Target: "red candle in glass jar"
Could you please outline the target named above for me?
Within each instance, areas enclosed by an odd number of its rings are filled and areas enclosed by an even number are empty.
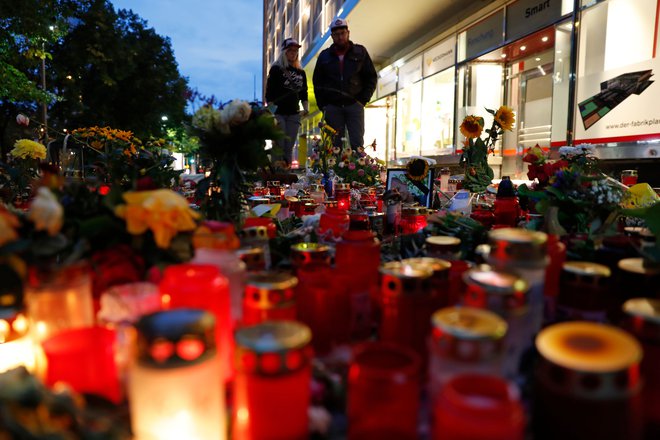
[[[350,219],[347,209],[331,208],[327,208],[320,218],[319,221],[318,231],[321,236],[331,238],[339,238],[348,230]]]
[[[350,184],[346,183],[337,183],[335,190],[335,198],[337,202],[339,209],[347,210],[351,207],[350,194]]]
[[[298,271],[304,266],[310,264],[314,264],[330,267],[330,258],[329,247],[322,244],[311,242],[303,242],[301,243],[297,243],[291,246],[291,264],[294,270]]]
[[[261,272],[250,274],[246,282],[243,300],[243,325],[254,325],[269,320],[295,320],[297,315],[295,288],[298,283],[296,276],[282,272]]]
[[[46,385],[51,386],[58,382],[64,382],[70,385],[76,392],[96,394],[116,403],[120,402],[122,398],[117,367],[115,361],[115,331],[102,327],[86,327],[61,331],[41,343],[47,360],[47,365],[45,381]]]
[[[400,225],[401,234],[412,234],[416,233],[427,226],[426,214],[426,209],[418,207],[407,207],[402,209],[402,213]]]
[[[463,440],[467,439],[502,440],[520,440],[524,439],[525,417],[520,398],[515,386],[496,376],[473,374],[463,374],[454,377],[447,382],[441,390],[433,408],[434,421],[432,440]]]
[[[267,233],[269,239],[274,239],[277,235],[277,227],[273,221],[273,218],[267,217],[247,217],[243,225],[244,229],[255,227],[266,227]]]
[[[642,394],[645,424],[645,430],[646,438],[660,438],[660,374],[660,317],[660,299],[634,298],[625,302],[623,306],[624,317],[622,327],[627,330],[637,338],[643,349],[643,356],[640,367],[643,383]]]
[[[623,170],[621,173],[621,181],[624,185],[631,186],[637,184],[638,178],[638,174],[637,170]]]
[[[232,334],[233,328],[232,323],[229,285],[226,277],[221,274],[216,266],[204,264],[180,264],[167,267],[164,272],[163,279],[159,286],[163,301],[164,309],[191,308],[199,308],[213,313],[216,320],[215,331],[217,348],[226,379],[231,378]]]
[[[378,327],[380,340],[394,342],[414,348],[421,357],[424,365],[426,364],[427,354],[427,340],[431,330],[431,316],[435,310],[434,298],[431,286],[432,269],[427,265],[409,263],[403,262],[388,262],[381,266],[380,270],[381,276],[379,301],[380,319]]]
[[[418,438],[417,430],[420,390],[420,378],[421,360],[415,351],[397,344],[382,342],[366,342],[355,347],[353,358],[349,368],[347,398],[348,440],[380,440],[385,439],[412,440]]]
[[[334,269],[327,264],[311,263],[299,268],[297,275],[299,282],[296,290],[297,300],[298,319],[310,327],[313,335],[312,343],[316,354],[320,355],[327,354],[335,347],[349,342],[351,325],[351,304],[345,289],[341,289]]]
[[[308,425],[308,410],[310,398],[311,362],[313,355],[310,345],[311,333],[308,327],[295,321],[271,321],[238,329],[236,333],[236,374],[232,420],[232,438],[238,440],[257,440],[268,439],[305,440],[309,438]]]

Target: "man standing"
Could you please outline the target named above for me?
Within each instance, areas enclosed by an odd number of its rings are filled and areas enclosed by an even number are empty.
[[[350,34],[346,19],[337,18],[332,22],[330,29],[333,42],[331,46],[320,53],[313,74],[313,85],[318,106],[324,113],[326,122],[338,132],[334,145],[340,145],[345,129],[347,130],[351,147],[355,149],[363,145],[364,129],[364,107],[371,98],[376,88],[377,82],[377,74],[371,59],[365,47],[349,40]]]

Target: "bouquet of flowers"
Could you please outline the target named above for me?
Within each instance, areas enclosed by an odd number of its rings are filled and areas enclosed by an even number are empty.
[[[493,122],[490,128],[485,129],[487,136],[482,140],[481,135],[484,130],[484,118],[472,115],[466,116],[460,126],[460,131],[466,139],[459,163],[464,166],[465,172],[463,187],[473,192],[484,192],[493,179],[494,174],[487,161],[487,155],[493,152],[495,143],[504,131],[510,131],[515,121],[515,116],[511,108],[501,105],[497,111],[486,109],[487,112],[493,115]]]
[[[268,152],[265,148],[266,140],[277,141],[285,135],[277,125],[273,114],[260,103],[233,100],[216,108],[209,104],[202,107],[193,115],[192,124],[200,140],[201,147],[199,151],[203,159],[210,162],[210,175],[199,183],[197,187],[198,198],[202,200],[202,208],[208,219],[236,222],[240,221],[240,214],[249,192],[245,173],[253,172],[269,164]]]
[[[603,233],[613,222],[620,210],[619,206],[626,190],[618,182],[602,173],[599,168],[598,159],[592,155],[593,145],[580,145],[573,147],[560,147],[558,160],[550,160],[540,147],[536,146],[527,151],[523,159],[528,165],[528,177],[536,182],[529,188],[523,184],[518,189],[518,194],[536,201],[535,209],[542,214],[547,214],[550,209],[558,211],[558,219],[561,226],[566,232],[591,234]]]
[[[333,128],[321,121],[319,125],[321,132],[321,136],[314,139],[310,157],[311,163],[311,168],[326,174],[331,170],[344,181],[348,183],[356,182],[365,185],[370,186],[378,184],[380,180],[380,173],[384,167],[384,162],[367,154],[364,147],[359,147],[354,151],[348,144],[341,147],[333,145],[333,140],[337,133]],[[375,152],[376,146],[375,140],[371,146]]]
[[[174,157],[168,152],[166,143],[164,139],[150,139],[145,142],[134,136],[132,132],[115,129],[108,127],[88,127],[74,130],[72,134],[74,139],[96,155],[92,160],[93,164],[88,175],[93,175],[103,183],[119,187],[125,190],[132,189],[151,189],[163,187],[170,187],[173,182],[178,182],[179,172],[171,167]]]
[[[0,170],[0,186],[6,189],[4,198],[8,201],[12,201],[18,197],[28,196],[33,182],[39,175],[39,166],[41,161],[46,159],[46,147],[40,143],[29,139],[20,139],[15,142],[13,149],[10,152],[10,162],[7,164],[0,163],[2,170]]]

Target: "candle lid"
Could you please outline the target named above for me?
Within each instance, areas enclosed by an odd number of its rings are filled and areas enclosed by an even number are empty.
[[[619,260],[618,264],[618,268],[624,271],[642,275],[646,275],[651,276],[660,274],[660,268],[650,268],[644,266],[643,258],[628,258]]]
[[[158,368],[175,368],[197,363],[215,354],[216,350],[215,333],[215,318],[213,314],[203,310],[182,308],[158,312],[143,316],[135,326],[138,332],[138,361],[143,364]]]
[[[273,290],[282,290],[295,288],[298,283],[298,279],[294,276],[288,273],[282,272],[274,272],[262,271],[254,274],[250,274],[246,282],[246,286],[250,286],[258,289]]]
[[[256,325],[240,328],[236,332],[235,336],[236,344],[242,347],[258,354],[269,353],[274,353],[291,350],[295,350],[306,346],[311,340],[311,330],[305,325],[296,321],[266,321]]]
[[[329,246],[320,243],[308,242],[302,242],[300,243],[296,243],[291,246],[291,250],[295,252],[307,252],[311,253],[318,252],[329,252]]]
[[[338,190],[350,190],[351,186],[349,183],[337,183],[335,189]]]
[[[525,294],[529,288],[527,281],[515,274],[507,271],[495,270],[487,265],[481,265],[467,271],[463,274],[463,279],[468,286],[473,286],[482,289],[488,293],[493,294],[504,295]]]
[[[461,242],[460,238],[451,236],[438,235],[436,236],[430,236],[425,239],[426,243],[431,245],[440,246],[460,246]]]
[[[427,266],[431,268],[434,275],[440,272],[448,271],[451,266],[450,262],[442,259],[429,257],[417,257],[413,258],[408,258],[401,261],[406,264]]]
[[[266,226],[255,226],[251,227],[243,228],[239,233],[241,239],[246,240],[268,240],[268,231]]]
[[[656,324],[660,324],[660,300],[656,299],[642,298],[633,298],[625,302],[623,306],[623,310],[626,314],[643,318],[646,321],[652,322]]]
[[[540,232],[517,228],[503,228],[492,230],[489,234],[489,242],[491,246],[489,257],[499,261],[515,261],[519,263],[535,263],[545,260],[546,256],[547,234]]]
[[[505,321],[494,313],[487,310],[468,307],[449,307],[436,311],[432,316],[432,320],[433,326],[460,339],[474,340],[495,339],[501,339],[506,333],[508,327]]]
[[[7,343],[25,336],[28,334],[29,326],[29,322],[22,312],[14,311],[14,313],[10,315],[9,313],[3,315],[0,319],[0,344]]]
[[[564,368],[586,372],[608,373],[624,370],[640,361],[642,356],[642,349],[638,342],[629,334],[613,326],[581,321],[574,321],[552,325],[542,330],[538,335],[535,343],[538,350],[543,357],[549,361]]]
[[[422,279],[431,277],[433,274],[432,268],[428,265],[395,261],[385,263],[380,266],[379,270],[382,275],[387,275],[404,279]]]
[[[609,278],[611,274],[610,269],[606,266],[596,263],[585,261],[570,261],[564,263],[562,269],[565,272],[581,277],[604,278]]]

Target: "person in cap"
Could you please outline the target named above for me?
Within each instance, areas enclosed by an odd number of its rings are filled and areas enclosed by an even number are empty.
[[[276,106],[275,114],[278,124],[283,130],[286,136],[284,140],[278,141],[278,145],[283,151],[282,159],[287,166],[291,164],[293,147],[295,144],[300,126],[300,117],[308,113],[308,92],[306,75],[300,64],[298,56],[300,45],[297,41],[291,38],[287,38],[282,42],[280,55],[270,68],[267,80],[265,93],[267,104]]]
[[[339,146],[347,129],[351,148],[356,149],[364,144],[364,107],[370,100],[376,88],[377,82],[377,74],[372,61],[365,47],[351,42],[347,20],[338,17],[331,23],[330,28],[333,44],[319,54],[313,75],[313,81],[314,91],[318,107],[323,111],[326,122],[338,132],[334,145]]]

